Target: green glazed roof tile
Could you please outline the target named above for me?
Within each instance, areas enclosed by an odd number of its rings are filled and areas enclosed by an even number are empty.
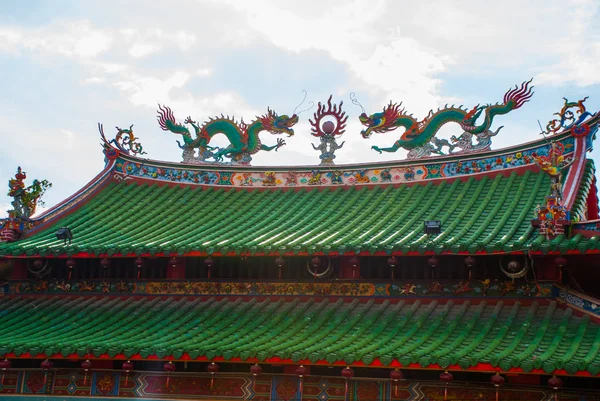
[[[289,252],[299,253],[332,252],[417,252],[454,253],[466,251],[511,252],[529,249],[545,252],[577,250],[583,252],[600,249],[599,238],[589,238],[560,236],[551,241],[539,236],[530,223],[536,206],[543,203],[549,191],[549,178],[541,172],[526,171],[522,174],[484,176],[479,179],[447,179],[435,184],[431,182],[399,186],[302,188],[298,190],[266,189],[252,188],[226,191],[215,187],[174,187],[125,182],[109,184],[79,209],[20,241],[0,244],[0,254],[19,256],[51,255],[84,253],[97,254],[222,253],[250,253]],[[582,215],[594,175],[594,164],[589,160],[571,214],[576,217]],[[431,238],[423,234],[423,221],[436,219],[442,221],[442,233]],[[56,228],[68,226],[74,234],[73,245],[65,245],[55,237]]]
[[[457,363],[464,369],[482,362],[504,370],[520,368],[526,370],[541,369],[549,374],[560,368],[572,373],[600,367],[600,325],[587,316],[576,316],[572,309],[559,307],[556,302],[508,305],[482,303],[404,300],[397,303],[369,301],[365,303],[323,300],[235,300],[155,298],[146,298],[121,300],[104,297],[3,297],[0,301],[4,324],[0,327],[0,353],[61,354],[65,356],[75,353],[81,356],[90,353],[97,357],[103,354],[131,356],[138,353],[143,357],[154,355],[160,358],[181,357],[185,352],[193,357],[259,359],[277,357],[285,359],[352,363],[358,361],[368,364],[378,359],[388,366],[394,359],[405,365],[418,362],[423,368],[435,363],[443,367]]]
[[[266,190],[223,191],[217,188],[174,187],[129,183],[111,183],[79,209],[29,237],[18,242],[0,245],[0,253],[15,255],[55,254],[84,252],[91,253],[185,253],[193,251],[207,253],[248,252],[257,253],[286,250],[297,252],[384,251],[424,251],[446,252],[513,249],[527,246],[534,232],[529,227],[535,205],[542,203],[550,182],[545,175],[528,172],[520,176],[515,173],[507,177],[500,174],[492,178],[444,181],[434,184],[393,187],[338,187],[302,189],[298,191]],[[443,233],[431,239],[424,235],[422,221],[440,218]],[[63,245],[54,235],[57,227],[68,226],[74,234],[73,245]]]

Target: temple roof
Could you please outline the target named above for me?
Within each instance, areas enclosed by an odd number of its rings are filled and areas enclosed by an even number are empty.
[[[260,167],[208,163],[192,164],[155,161],[143,158],[105,140],[106,168],[84,188],[38,218],[25,220],[27,229],[23,238],[13,243],[0,243],[0,255],[10,256],[119,255],[261,254],[366,253],[502,253],[527,251],[552,252],[583,252],[600,250],[598,229],[589,224],[584,230],[541,236],[532,225],[534,215],[545,217],[538,207],[547,203],[549,194],[567,212],[568,223],[596,219],[598,212],[593,162],[586,159],[586,153],[592,148],[600,117],[597,112],[584,122],[553,135],[551,142],[545,138],[500,150],[391,162],[334,166]],[[424,235],[423,224],[429,220],[441,220],[442,232],[435,236]],[[59,227],[68,227],[73,235],[72,244],[67,245],[56,239],[55,233]]]
[[[1,245],[5,254],[16,256],[27,255],[128,254],[214,254],[327,253],[394,252],[404,254],[431,251],[438,253],[514,252],[529,249],[548,251],[564,247],[570,250],[598,249],[598,242],[578,237],[556,239],[550,244],[536,234],[530,223],[535,209],[548,194],[549,178],[542,172],[524,168],[510,172],[410,185],[331,187],[323,188],[311,187],[294,190],[275,189],[229,190],[213,187],[172,186],[149,182],[124,181],[107,183],[71,214],[65,214],[24,240]],[[436,219],[442,222],[442,233],[431,238],[423,233],[423,221]],[[61,226],[69,226],[74,236],[72,245],[66,245],[56,239],[55,232]],[[581,182],[588,183],[593,179],[593,166],[590,161]],[[586,185],[582,185],[582,192],[574,204],[573,213],[582,208]]]
[[[0,297],[0,306],[3,324],[0,328],[0,355],[31,357],[39,355],[73,357],[141,358],[251,361],[282,362],[363,364],[376,366],[437,367],[459,366],[463,369],[488,367],[550,373],[562,369],[571,374],[586,371],[593,375],[600,373],[600,326],[587,315],[577,316],[573,309],[559,306],[556,302],[542,300],[531,304],[491,302],[405,300],[398,302],[346,302],[342,300],[250,299],[153,298],[149,297],[121,299],[105,297],[20,297]]]

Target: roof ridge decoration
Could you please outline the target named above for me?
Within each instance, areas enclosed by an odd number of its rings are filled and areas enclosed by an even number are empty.
[[[108,141],[104,133],[102,124],[98,122],[98,127],[103,143],[104,148],[108,151],[113,145],[120,151],[128,155],[134,156],[146,154],[141,144],[135,136],[133,132],[133,125],[132,123],[128,129],[122,129],[116,126],[117,133],[114,139]]]
[[[266,131],[274,135],[286,134],[290,137],[294,135],[293,127],[298,121],[298,116],[295,112],[291,117],[285,114],[279,115],[269,107],[266,114],[257,117],[248,124],[243,121],[237,122],[233,117],[221,115],[199,124],[189,116],[184,120],[184,124],[192,125],[195,134],[195,138],[186,126],[178,123],[172,110],[167,106],[162,106],[158,104],[158,122],[162,129],[182,136],[183,144],[177,141],[179,147],[183,150],[182,157],[184,163],[197,164],[211,163],[216,164],[249,165],[252,159],[252,155],[261,150],[268,151],[277,150],[286,144],[282,138],[278,138],[276,145],[264,145],[259,138],[259,132]],[[229,141],[229,145],[223,148],[215,147],[208,145],[215,134],[224,134]],[[228,157],[229,161],[223,162],[224,158]],[[305,101],[306,93],[302,102],[296,109]]]
[[[589,97],[588,96],[576,102],[569,102],[567,98],[562,97],[565,102],[560,112],[553,113],[560,118],[550,120],[546,126],[547,132],[542,134],[556,134],[561,130],[565,131],[573,128],[577,130],[573,131],[577,135],[586,135],[589,131],[589,125],[583,122],[589,117],[593,117],[592,113],[587,111],[584,103]],[[576,109],[575,112],[571,111],[572,107]]]
[[[318,147],[311,143],[314,150],[318,150],[322,153],[319,157],[321,160],[320,166],[331,166],[335,165],[334,161],[335,157],[335,151],[342,148],[345,142],[338,144],[335,139],[335,136],[340,136],[345,132],[346,124],[348,117],[342,109],[343,101],[340,101],[339,106],[331,103],[332,95],[330,95],[327,102],[328,108],[319,101],[318,108],[313,117],[314,121],[310,118],[309,122],[312,126],[311,131],[311,135],[320,138],[320,143]]]
[[[0,242],[11,242],[19,239],[23,232],[27,229],[31,228],[33,224],[30,217],[35,213],[37,206],[44,204],[41,198],[48,188],[53,186],[47,179],[41,180],[34,179],[31,185],[26,187],[24,181],[28,177],[19,165],[14,179],[9,179],[8,183],[9,189],[8,195],[14,199],[11,203],[13,209],[8,211],[8,218],[0,220]]]
[[[506,114],[519,108],[531,98],[533,86],[529,86],[532,79],[508,90],[505,94],[502,103],[488,104],[483,106],[477,105],[470,110],[466,109],[462,106],[448,105],[435,111],[431,110],[423,120],[419,121],[405,111],[401,103],[390,103],[380,112],[368,115],[363,111],[359,117],[361,123],[366,127],[361,133],[364,139],[368,138],[374,133],[386,133],[401,127],[405,128],[405,132],[401,136],[391,147],[383,148],[372,145],[372,149],[380,153],[385,152],[395,152],[400,148],[408,150],[408,159],[416,159],[436,154],[441,155],[479,152],[491,149],[491,138],[498,134],[502,126],[495,131],[490,129],[495,116]],[[459,137],[452,136],[450,141],[436,137],[437,133],[443,125],[451,122],[458,123],[464,131]],[[481,114],[485,112],[485,117],[481,125],[475,125]],[[443,152],[444,147],[448,148],[447,154]],[[351,98],[354,104],[360,105]]]

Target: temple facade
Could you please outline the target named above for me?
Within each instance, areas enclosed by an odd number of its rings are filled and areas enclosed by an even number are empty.
[[[200,125],[189,117],[181,124],[169,107],[159,106],[159,126],[181,138],[182,163],[148,160],[132,128],[120,129],[110,141],[100,125],[106,167],[79,192],[34,218],[36,206],[51,183],[35,180],[30,185],[22,168],[8,184],[13,207],[0,225],[0,395],[71,399],[92,397],[119,398],[280,401],[521,400],[599,400],[600,376],[600,224],[594,162],[586,157],[597,134],[600,115],[586,111],[583,101],[566,103],[539,140],[492,151],[492,120],[521,107],[533,95],[529,81],[506,92],[502,103],[469,109],[447,106],[418,121],[392,102],[377,113],[360,115],[364,139],[379,133],[398,138],[390,148],[371,147],[378,153],[407,149],[408,160],[336,166],[334,152],[343,150],[347,116],[340,103],[321,102],[310,120],[319,160],[314,166],[252,167],[252,155],[259,151],[285,151],[283,137],[293,135],[298,114],[280,115],[271,109],[247,124],[222,116]],[[435,137],[440,127],[449,121],[460,124],[464,135],[446,140]],[[211,136],[224,133],[231,144],[223,148],[210,146]]]

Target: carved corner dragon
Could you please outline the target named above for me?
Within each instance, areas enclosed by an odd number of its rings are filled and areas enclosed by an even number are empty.
[[[492,137],[498,134],[500,127],[494,132],[490,130],[494,118],[498,115],[506,114],[521,107],[525,102],[529,101],[533,94],[530,80],[507,91],[504,96],[503,102],[492,105],[476,106],[470,110],[448,105],[436,111],[431,110],[426,118],[419,121],[405,111],[401,103],[390,103],[380,112],[368,115],[363,111],[359,118],[361,123],[367,128],[361,131],[362,138],[368,138],[374,133],[386,133],[403,127],[405,131],[401,136],[391,147],[383,148],[372,146],[374,150],[380,153],[385,152],[396,152],[400,147],[409,151],[408,159],[412,159],[429,156],[433,153],[443,155],[442,147],[448,147],[448,153],[465,153],[486,150],[490,148]],[[458,137],[453,136],[450,141],[434,137],[445,123],[458,123],[465,132]],[[481,124],[476,125],[476,121],[484,113],[484,118]],[[354,98],[353,103],[360,105]],[[473,137],[478,141],[473,143]]]
[[[183,151],[183,161],[191,163],[198,162],[206,162],[212,159],[216,162],[222,162],[224,158],[229,158],[232,164],[249,164],[254,154],[261,150],[268,151],[277,150],[286,143],[279,137],[276,144],[271,146],[262,144],[258,136],[260,132],[266,131],[272,134],[286,134],[290,137],[294,135],[293,127],[298,121],[298,115],[279,115],[269,108],[266,114],[259,116],[249,124],[242,122],[237,122],[228,116],[222,116],[213,118],[201,125],[188,116],[183,123],[193,126],[195,137],[193,137],[189,129],[184,125],[178,124],[170,107],[159,105],[158,114],[158,122],[162,129],[182,136],[183,144],[177,141],[178,145]],[[228,146],[224,148],[213,147],[208,144],[215,134],[224,134],[230,142]]]

